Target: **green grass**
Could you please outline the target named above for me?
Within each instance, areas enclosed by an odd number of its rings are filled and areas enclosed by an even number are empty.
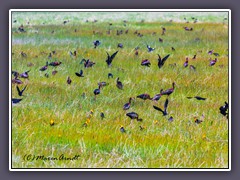
[[[169,168],[228,168],[228,120],[219,113],[219,107],[228,101],[228,28],[226,24],[206,22],[188,24],[181,22],[147,22],[141,23],[134,19],[125,27],[121,21],[115,22],[110,35],[105,34],[108,29],[108,20],[102,20],[96,23],[85,23],[86,16],[82,17],[83,22],[60,25],[65,16],[54,16],[62,21],[54,24],[50,21],[42,26],[43,19],[37,18],[32,14],[32,18],[37,23],[29,26],[25,25],[26,33],[17,32],[17,24],[12,27],[12,69],[21,72],[31,69],[29,80],[23,80],[27,87],[22,102],[12,108],[12,168],[19,168]],[[131,121],[125,114],[122,107],[129,99],[143,93],[149,93],[152,97],[159,92],[161,88],[166,89],[170,88],[173,81],[178,85],[169,98],[168,116],[164,117],[161,113],[152,108],[153,104],[162,108],[166,97],[164,96],[156,103],[135,98],[129,112],[133,111],[138,113],[143,122]],[[62,154],[69,157],[80,155],[80,159],[73,161],[27,161],[23,159],[25,154],[40,155],[47,157],[58,157]],[[214,67],[209,67],[209,57],[215,58],[206,53],[212,49],[219,53],[218,61]],[[165,65],[160,70],[157,66],[157,56],[158,52],[163,57],[169,53],[171,54]],[[50,62],[55,60],[62,61],[61,65],[57,67],[48,67],[48,71],[42,72],[38,69],[45,65],[46,61]],[[110,84],[103,88],[95,101],[93,93],[99,81],[106,81]],[[109,69],[106,64],[106,51],[113,54],[116,50],[120,50]],[[82,58],[88,58],[97,63],[91,68],[84,69],[80,62]],[[187,55],[190,59],[189,63],[197,68],[196,73],[182,66]],[[189,100],[185,97],[197,95],[207,97],[206,101]],[[95,112],[87,127],[82,127],[91,109]],[[115,83],[118,76],[124,85],[124,90],[118,90]],[[150,68],[139,65],[143,59],[149,59],[152,64]],[[116,29],[129,29],[129,34],[116,35]],[[145,42],[156,48],[154,52],[148,54]],[[194,124],[194,117],[202,118],[203,113],[205,117],[201,124]],[[103,43],[94,50],[92,42],[97,39]],[[67,52],[77,50],[77,58],[71,58]],[[79,78],[75,75],[82,68],[84,72],[84,78]],[[16,85],[12,85],[12,97],[17,97]],[[57,50],[52,60],[47,59],[48,53]],[[25,13],[20,13],[16,16],[22,24]],[[192,32],[184,31],[183,26],[194,27]],[[135,46],[140,46],[139,56],[134,55]],[[166,35],[161,36],[161,27],[167,27]],[[145,36],[139,38],[133,33],[137,30]],[[67,76],[71,77],[72,85],[66,85]],[[128,133],[121,133],[119,129],[122,124]],[[123,43],[124,49],[117,49],[117,43]],[[113,79],[106,78],[109,71],[114,75]],[[21,57],[21,50],[28,55],[27,59]],[[106,117],[101,121],[100,114],[102,110]],[[55,69],[59,72],[54,76],[50,73]],[[51,118],[55,123],[54,127],[49,125]],[[175,117],[172,123],[167,120],[171,116]],[[33,67],[26,67],[29,62],[34,63]],[[139,125],[145,126],[144,130],[140,132]],[[197,54],[197,60],[192,60],[193,54]],[[164,39],[163,44],[158,41],[159,37]],[[44,77],[44,73],[49,73],[49,78]],[[97,30],[99,34],[92,34],[93,30]],[[170,67],[172,63],[176,63],[176,67]],[[171,50],[172,45],[177,51]],[[87,97],[81,97],[84,92]],[[69,15],[68,18],[77,18]],[[156,31],[156,35],[151,34]],[[196,41],[197,37],[201,41]]]

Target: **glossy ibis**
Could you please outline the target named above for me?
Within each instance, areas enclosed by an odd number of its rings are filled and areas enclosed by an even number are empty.
[[[76,76],[80,77],[84,77],[83,74],[83,70],[80,70],[79,74],[78,72],[75,72]]]
[[[159,100],[161,98],[162,94],[160,93],[161,94],[156,94],[151,100],[155,101],[155,102]],[[162,88],[161,91],[163,91]]]
[[[17,71],[12,71],[12,75],[16,78],[20,75]]]
[[[173,122],[173,117],[171,115],[170,118],[168,120],[169,122]]]
[[[153,108],[157,110],[162,112],[164,117],[165,116],[167,115],[168,99],[169,98],[167,98],[164,104],[164,110],[162,110],[162,109],[158,107],[153,105]]]
[[[194,122],[197,124],[199,124],[203,122],[203,120],[201,120],[196,117],[194,117]]]
[[[129,112],[131,113],[127,113],[126,116],[127,116],[131,119],[136,119],[137,121],[141,121],[143,120],[139,118],[138,114],[134,112]]]
[[[161,91],[161,95],[168,95],[168,96],[174,92],[175,86],[175,82],[172,83],[172,88],[165,90],[166,91]]]
[[[13,79],[12,78],[12,83],[15,84],[22,84],[23,82],[19,79],[16,77]]]
[[[25,86],[21,91],[17,85],[18,96],[19,95],[20,96],[24,96],[22,95],[27,86]]]
[[[132,98],[130,96],[129,101],[129,102],[125,104],[124,103],[123,110],[128,110],[130,107]]]
[[[218,59],[216,58],[213,60],[211,60],[209,66],[211,66],[215,65]]]
[[[18,104],[22,99],[20,99],[12,98],[12,102],[13,106],[14,104]]]
[[[103,88],[103,86],[107,86],[109,83],[102,81],[104,82],[99,82],[98,85],[101,85]]]
[[[161,57],[158,53],[158,67],[161,68],[164,64],[170,55],[171,54],[166,55],[162,60]]]
[[[189,66],[188,65],[188,57],[186,57],[186,60],[184,64],[182,65],[185,67]]]
[[[192,65],[190,65],[189,68],[194,71],[196,71],[196,67]]]
[[[199,96],[195,96],[193,97],[186,97],[189,99],[196,98],[198,100],[205,100],[207,99]]]
[[[123,48],[123,44],[122,43],[118,43],[117,47],[119,48]]]
[[[195,54],[192,59],[195,60],[197,55]]]
[[[72,81],[70,77],[68,76],[67,80],[67,84],[69,84],[70,85]]]
[[[162,35],[165,35],[166,29],[165,27],[162,27]]]
[[[143,60],[141,61],[141,65],[144,66],[150,67],[151,63],[150,62],[148,59]]]
[[[39,69],[40,71],[44,71],[47,70],[48,66],[48,62],[45,63],[47,64]]]
[[[108,52],[106,52],[107,54],[107,58],[106,62],[108,66],[111,66],[112,64],[112,62],[115,56],[117,55],[118,51],[117,51],[110,56]]]
[[[123,85],[121,81],[119,81],[119,77],[118,77],[116,82],[116,86],[120,89],[122,90],[123,89]]]
[[[103,120],[105,117],[104,113],[102,112],[101,111],[100,116]]]
[[[208,53],[210,55],[212,55],[214,50],[209,50]]]
[[[100,84],[97,90],[96,88],[93,93],[94,93],[95,97],[94,95],[94,98],[96,101],[96,96],[100,94],[100,90],[102,86]]]
[[[143,94],[141,94],[136,97],[144,100],[148,100],[146,99],[152,100],[152,98],[150,98],[150,95],[145,93]]]
[[[31,70],[27,71],[21,74],[20,75],[21,78],[29,78],[28,72],[29,74],[30,71]]]
[[[23,52],[21,52],[21,56],[24,58],[28,57],[27,56],[27,54]]]
[[[63,63],[61,62],[56,61],[54,62],[49,63],[49,66],[55,66],[53,67],[61,65]]]
[[[219,53],[215,53],[217,52],[213,53],[214,56],[219,56]]]

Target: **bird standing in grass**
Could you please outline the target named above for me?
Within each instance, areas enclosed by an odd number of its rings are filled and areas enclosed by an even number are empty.
[[[120,131],[122,133],[126,133],[126,131],[122,125],[121,124]]]
[[[125,104],[124,103],[123,110],[128,110],[130,108],[131,104],[131,102],[132,98],[130,96],[129,101],[129,102]]]
[[[113,74],[112,73],[108,73],[108,79],[111,78],[113,78]]]
[[[218,59],[216,58],[213,60],[211,60],[209,66],[211,66],[215,65]]]
[[[48,66],[48,62],[45,63],[47,64],[39,69],[40,71],[44,71],[47,70]]]
[[[188,65],[188,57],[186,57],[186,60],[184,64],[182,65],[185,67],[189,66]]]
[[[156,49],[154,48],[153,48],[148,45],[147,46],[148,52],[152,52]]]
[[[196,67],[192,65],[190,65],[189,68],[194,71],[196,71]]]
[[[156,102],[161,98],[162,94],[160,93],[161,94],[156,94],[151,100]],[[160,92],[164,90],[162,88]]]
[[[150,67],[151,64],[149,60],[147,59],[145,59],[141,61],[141,65],[144,66]]]
[[[152,98],[150,98],[150,95],[145,93],[143,94],[141,94],[136,97],[144,100],[148,100],[146,99],[152,100]]]
[[[99,95],[101,91],[100,90],[102,86],[100,84],[97,90],[96,88],[93,93],[94,93],[94,100],[96,100],[96,96]]]
[[[50,63],[49,62],[49,66],[55,66],[53,67],[58,66],[62,64],[62,62],[55,61]]]
[[[220,112],[223,116],[227,116],[228,119],[228,111],[227,113],[229,106],[227,102],[225,102],[225,105],[224,105],[219,108]]]
[[[199,119],[196,117],[194,117],[194,122],[197,124],[199,124],[203,122],[203,121]]]
[[[116,86],[120,89],[122,90],[123,89],[123,85],[121,81],[119,81],[119,77],[118,77],[116,82]]]
[[[103,120],[105,117],[104,113],[102,112],[101,111],[100,115]]]
[[[174,92],[175,86],[175,82],[172,83],[172,88],[165,90],[166,91],[161,91],[161,95],[168,95],[168,96]]]
[[[136,119],[138,121],[142,121],[142,119],[140,119],[138,114],[134,112],[129,112],[131,113],[127,113],[126,116],[127,116],[131,119]]]
[[[22,99],[12,98],[12,102],[13,106],[14,104],[18,104]]]
[[[67,84],[69,84],[70,85],[72,81],[70,77],[68,76],[67,80]]]
[[[101,44],[102,43],[98,40],[97,40],[93,42],[94,46],[94,48],[95,48]]]
[[[29,74],[30,71],[31,70],[27,71],[21,74],[20,75],[21,78],[29,78],[28,72]]]

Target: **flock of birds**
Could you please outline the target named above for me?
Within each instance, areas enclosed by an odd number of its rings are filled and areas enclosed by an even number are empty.
[[[174,92],[176,84],[175,82],[172,82],[172,87],[165,90],[161,89],[160,92],[152,97],[151,98],[149,94],[145,93],[135,96],[138,98],[144,100],[150,100],[156,102],[163,96],[167,96],[166,100],[165,100],[163,108],[153,105],[154,109],[162,113],[163,117],[164,116],[168,115],[167,109],[169,104],[169,96]],[[29,77],[30,70],[20,73],[14,70],[12,72],[13,77],[12,84],[17,84],[16,88],[19,96],[21,97],[24,96],[23,94],[27,87],[27,84],[24,88],[20,89],[18,85],[23,83],[22,79],[28,79]],[[63,64],[62,62],[58,61],[49,62],[47,61],[45,65],[39,68],[39,71],[46,71],[50,65],[54,67],[59,66]],[[105,60],[107,67],[111,67],[114,59],[119,52],[117,51],[110,55],[108,52],[106,52],[107,56]],[[103,87],[109,84],[106,82],[98,82],[98,88],[93,90],[94,100],[96,100],[96,97],[101,93],[102,87]],[[96,63],[88,59],[82,59],[80,63],[85,69],[88,68],[93,67]],[[168,54],[162,58],[158,53],[158,65],[159,69],[162,68],[167,60],[170,56],[172,55]],[[213,59],[210,58],[209,66],[214,66],[217,62],[219,54],[213,51],[215,50],[210,50],[207,54],[217,56]],[[228,118],[228,112],[229,106],[227,102],[219,108],[220,113]],[[131,119],[135,119],[141,122],[142,120],[137,113],[132,111],[125,114]],[[128,103],[124,104],[122,109],[125,111],[130,110],[133,97],[130,97]],[[186,61],[184,62],[183,67],[188,67],[195,71],[196,67],[188,64],[190,58],[186,57]],[[141,66],[151,67],[151,62],[147,59],[141,61]],[[123,84],[118,77],[116,80],[116,87],[121,90],[123,90]],[[12,98],[12,105],[20,103],[24,98]],[[93,48],[95,49],[102,44],[100,40],[93,41]],[[77,77],[84,77],[84,73],[82,69],[78,72],[74,72]],[[186,98],[190,99],[195,98],[196,100],[200,100],[204,101],[206,98],[198,96],[188,97]],[[153,52],[156,48],[151,47],[146,43],[146,50],[149,52]],[[26,33],[26,31],[22,25],[17,29],[21,33]],[[71,52],[70,50],[69,54],[72,58],[77,56],[77,51]],[[49,53],[48,57],[49,61],[56,52],[57,51],[53,51]],[[69,75],[66,82],[69,85],[73,82]],[[204,121],[195,117],[194,121],[198,124]],[[184,26],[184,30],[189,31],[193,31],[193,28],[185,27]],[[27,54],[21,51],[21,55],[23,58],[27,58]],[[126,132],[125,128],[121,125],[120,130],[122,133]],[[162,27],[162,35],[166,34],[166,28]],[[139,47],[135,47],[135,54],[137,57]],[[113,78],[113,74],[109,72],[107,78]],[[171,115],[168,119],[168,121],[172,122],[174,118]],[[102,111],[100,115],[102,119],[106,116]],[[117,47],[119,48],[123,48],[123,44],[119,43]],[[89,120],[82,125],[86,127],[89,123]],[[54,75],[58,72],[57,71],[52,71],[52,75]],[[50,121],[50,125],[54,125],[54,121]],[[50,75],[46,72],[45,76],[47,77]],[[64,25],[70,21],[64,21]],[[121,31],[117,31],[117,34],[121,34]],[[174,47],[172,47],[172,51],[176,51]],[[196,55],[194,55],[192,59],[196,59]],[[198,22],[194,18],[194,23]],[[160,37],[159,40],[161,42],[163,41]],[[140,130],[144,129],[141,125]],[[92,110],[90,114],[94,113]],[[134,33],[139,35],[137,32]],[[28,65],[31,66],[31,64]]]

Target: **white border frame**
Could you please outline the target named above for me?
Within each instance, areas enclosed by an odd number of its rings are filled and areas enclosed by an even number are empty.
[[[9,82],[9,119],[9,171],[231,171],[231,10],[229,9],[10,9],[9,12]],[[228,58],[229,65],[228,70],[229,68],[229,76],[228,74],[229,80],[229,128],[228,126],[229,132],[229,168],[227,169],[195,169],[197,168],[191,169],[155,169],[140,169],[142,168],[136,169],[124,169],[126,168],[118,169],[89,169],[73,169],[69,168],[63,169],[65,168],[59,169],[50,168],[48,169],[36,169],[32,168],[26,169],[12,169],[12,152],[11,145],[12,147],[11,135],[12,125],[11,121],[12,109],[11,94],[12,96],[11,79],[11,63],[12,61],[11,56],[12,48],[11,50],[12,43],[11,34],[12,24],[11,13],[14,12],[21,12],[23,11],[47,11],[45,12],[52,11],[57,12],[64,11],[62,12],[73,11],[77,11],[81,12],[94,11],[98,12],[103,11],[107,12],[112,11],[120,12],[123,11],[129,11],[136,12],[140,11],[143,12],[150,12],[154,11],[159,12],[207,12],[228,12],[228,16],[229,44],[229,60]]]

